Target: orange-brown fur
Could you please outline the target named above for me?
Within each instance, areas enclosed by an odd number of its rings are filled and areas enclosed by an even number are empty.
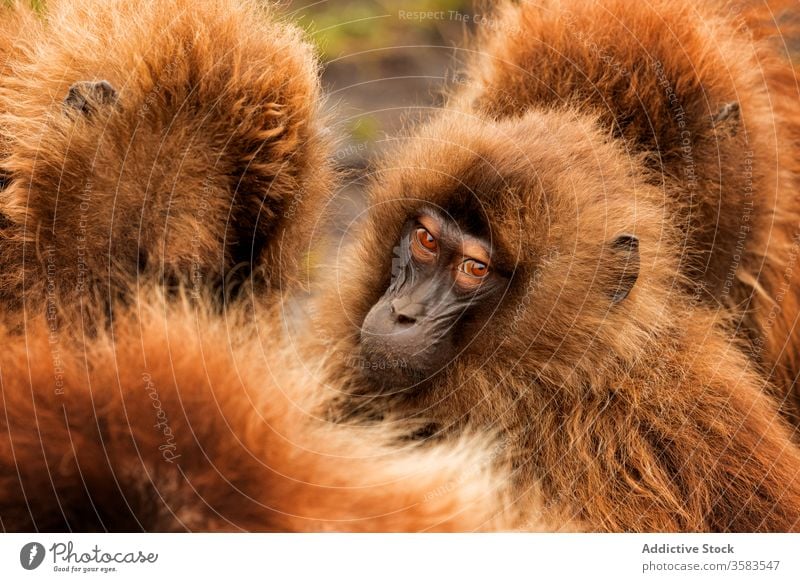
[[[570,106],[599,115],[601,124],[636,155],[647,155],[648,181],[662,189],[686,237],[680,251],[682,267],[689,276],[693,295],[711,305],[723,305],[742,318],[740,335],[751,340],[751,353],[778,387],[787,415],[800,421],[800,390],[796,383],[800,368],[800,292],[800,155],[800,86],[779,28],[784,22],[789,29],[798,4],[786,2],[655,1],[633,7],[626,0],[554,0],[544,2],[500,3],[467,66],[464,89],[456,93],[452,105],[494,118],[516,117],[529,109]],[[713,120],[726,105],[738,103],[740,119]]]
[[[314,418],[313,411],[325,394],[308,373],[295,360],[290,347],[269,336],[258,339],[261,326],[270,334],[276,314],[265,313],[260,321],[230,313],[226,320],[180,304],[171,306],[148,294],[129,312],[119,314],[113,327],[92,340],[53,327],[43,316],[30,321],[23,337],[3,331],[2,390],[0,396],[0,523],[5,531],[456,531],[503,527],[499,512],[503,482],[489,472],[491,450],[473,442],[429,452],[399,451],[379,444],[388,438],[384,430],[350,431]]]
[[[11,2],[5,2],[0,8],[1,19],[0,20],[0,73],[7,74],[14,58],[23,50],[29,38],[26,33],[37,29],[40,23],[34,12],[23,4],[15,0]]]
[[[699,269],[711,289],[731,249],[710,247],[707,233],[682,204],[666,205],[633,124],[620,130],[635,156],[607,138],[608,116],[580,101],[535,108],[510,121],[493,121],[497,111],[472,110],[479,96],[463,97],[463,111],[424,130],[383,170],[359,253],[322,325],[330,326],[323,361],[299,362],[281,331],[282,306],[227,312],[227,320],[163,301],[157,293],[130,294],[132,274],[224,278],[244,258],[279,288],[291,283],[313,213],[329,182],[311,55],[287,27],[251,30],[254,13],[224,1],[188,5],[100,3],[83,0],[54,8],[65,36],[57,42],[45,22],[0,81],[0,167],[12,174],[11,186],[3,195],[3,299],[12,328],[3,333],[2,377],[0,518],[5,529],[292,530],[406,530],[504,527],[498,493],[503,485],[485,469],[487,458],[514,466],[517,507],[536,506],[523,527],[540,528],[565,515],[593,530],[796,530],[800,525],[800,457],[762,379],[728,331],[726,319],[689,295]],[[421,391],[398,399],[378,397],[380,410],[437,424],[445,434],[476,428],[503,436],[489,452],[470,443],[399,453],[380,444],[408,424],[350,429],[308,419],[331,394],[314,370],[329,369],[334,388],[363,392],[368,406],[377,399],[342,362],[353,362],[359,323],[390,274],[393,238],[417,198],[447,205],[472,200],[489,219],[497,247],[516,268],[505,306],[452,366]],[[120,90],[120,103],[88,120],[64,116],[61,101],[71,83],[88,78],[110,80]],[[604,243],[620,232],[635,232],[642,244],[642,273],[631,297],[615,307],[607,299],[621,268]],[[93,255],[82,280],[76,247],[86,181],[101,198],[91,212]],[[75,302],[99,293],[113,317],[86,337],[73,319]],[[220,204],[197,220],[198,189]],[[155,417],[153,388],[169,421],[171,442]],[[267,196],[267,220],[258,228],[248,222],[262,210],[261,196]],[[228,210],[245,222],[229,241]],[[719,140],[739,143],[741,132],[719,127]],[[682,264],[680,242],[687,237],[698,244]],[[131,123],[143,113],[144,134],[131,132]],[[142,168],[160,181],[141,185]],[[248,257],[248,235],[255,239],[256,257]],[[218,53],[234,56],[217,70]],[[242,99],[213,99],[241,90]],[[94,305],[82,314],[103,320]],[[149,75],[168,71],[161,86]],[[131,146],[124,157],[113,145]],[[754,144],[766,138],[753,129]]]
[[[385,429],[355,431],[314,418],[328,391],[310,372],[284,335],[283,290],[293,285],[317,206],[326,198],[331,178],[314,56],[295,29],[266,15],[254,3],[213,0],[173,2],[74,0],[52,3],[42,20],[20,5],[3,8],[1,50],[15,47],[0,78],[0,167],[12,178],[1,194],[0,291],[5,322],[0,328],[0,526],[3,530],[226,531],[373,531],[466,530],[508,527],[503,515],[503,473],[488,469],[492,450],[482,438],[430,451],[399,451],[381,444],[396,437]],[[215,307],[214,278],[229,278],[238,261],[249,263],[271,284],[221,314]],[[116,104],[94,103],[93,115],[78,115],[62,103],[72,83],[106,79],[119,91]],[[179,284],[166,292],[157,290],[164,280]]]
[[[327,348],[339,351],[341,361],[358,362],[359,323],[388,285],[401,227],[427,202],[455,214],[467,207],[489,225],[496,269],[514,272],[502,306],[446,369],[407,391],[386,394],[357,376],[350,387],[349,407],[389,421],[411,417],[434,425],[443,437],[477,427],[502,433],[503,455],[515,469],[517,492],[541,486],[544,505],[572,516],[588,529],[602,531],[797,531],[800,527],[800,454],[764,380],[728,330],[726,316],[692,300],[679,257],[684,234],[661,190],[648,182],[644,156],[633,156],[607,134],[600,116],[580,108],[545,108],[496,122],[469,111],[446,112],[403,142],[379,169],[371,189],[370,212],[354,252],[331,285],[320,326],[333,315]],[[630,296],[617,305],[610,298],[625,268],[609,243],[622,233],[634,233],[640,241],[641,271]],[[341,376],[341,364],[330,371],[333,377]]]
[[[0,169],[11,178],[0,205],[4,219],[0,295],[8,306],[22,300],[41,304],[48,292],[67,304],[113,296],[136,274],[186,278],[202,287],[253,269],[277,286],[291,281],[307,244],[306,233],[330,187],[329,144],[321,111],[322,102],[314,54],[295,28],[271,18],[253,2],[213,1],[198,9],[195,3],[102,2],[77,0],[52,3],[41,24],[27,26],[33,17],[22,18],[21,42],[0,82]],[[98,106],[92,116],[69,113],[63,102],[72,83],[106,80],[118,90],[118,103]]]

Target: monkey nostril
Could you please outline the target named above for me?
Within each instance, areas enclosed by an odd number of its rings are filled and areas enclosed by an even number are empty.
[[[396,299],[390,303],[390,316],[395,325],[408,326],[415,324],[420,314],[420,306],[403,299]]]

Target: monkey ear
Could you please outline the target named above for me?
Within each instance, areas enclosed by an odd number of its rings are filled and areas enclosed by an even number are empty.
[[[117,92],[109,82],[105,81],[101,81],[93,82],[85,81],[73,84],[70,88],[67,96],[64,101],[65,108],[78,111],[83,114],[89,116],[94,112],[97,106],[109,105],[117,102]]]
[[[620,234],[611,243],[611,248],[614,255],[614,263],[612,281],[616,286],[612,287],[611,294],[613,304],[618,304],[627,298],[638,279],[640,268],[639,239],[633,234]]]
[[[740,123],[740,107],[739,103],[734,101],[722,105],[717,113],[712,116],[712,124],[715,129],[723,133],[727,133],[731,137],[736,135],[738,131]]]

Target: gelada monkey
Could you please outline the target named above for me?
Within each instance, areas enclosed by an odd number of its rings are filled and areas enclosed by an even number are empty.
[[[0,295],[3,301],[0,366],[0,527],[7,531],[413,531],[505,528],[502,498],[504,474],[488,466],[494,447],[478,437],[429,451],[400,451],[380,444],[394,438],[384,429],[354,431],[313,416],[327,389],[316,385],[283,336],[282,292],[294,285],[317,205],[325,201],[332,179],[316,62],[299,32],[253,3],[216,0],[170,2],[76,0],[49,3],[41,16],[18,4],[0,6],[0,166],[3,175],[0,196]],[[219,312],[212,289],[249,269],[260,302]]]
[[[576,517],[587,529],[603,531],[796,531],[800,525],[800,454],[770,384],[752,358],[752,346],[732,333],[734,314],[706,298],[725,295],[725,273],[738,252],[743,263],[729,295],[745,293],[767,215],[780,222],[773,240],[785,251],[792,221],[772,207],[770,178],[763,175],[777,151],[768,144],[778,124],[764,120],[765,87],[756,87],[759,55],[777,70],[789,67],[755,49],[733,21],[685,2],[657,2],[643,6],[605,1],[501,4],[467,68],[469,80],[444,112],[400,142],[378,170],[370,192],[369,213],[318,309],[316,322],[338,332],[322,347],[361,372],[343,390],[333,413],[347,418],[428,423],[416,436],[439,440],[477,428],[502,433],[503,458],[513,466],[518,492],[540,486],[546,506]],[[734,251],[738,217],[748,208],[744,151],[753,151],[752,228],[743,251]],[[682,133],[689,132],[696,190],[687,189]],[[793,161],[779,177],[790,201]],[[343,373],[340,364],[327,371],[332,382]],[[789,112],[788,96],[783,96],[774,107]]]

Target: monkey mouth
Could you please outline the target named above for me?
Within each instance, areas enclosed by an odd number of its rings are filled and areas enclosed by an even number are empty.
[[[350,365],[358,369],[362,376],[373,390],[380,392],[390,391],[407,393],[418,389],[422,383],[430,377],[430,372],[413,365],[413,360],[398,354],[391,354],[385,352],[371,342],[366,342],[361,345],[360,354],[351,360]]]

